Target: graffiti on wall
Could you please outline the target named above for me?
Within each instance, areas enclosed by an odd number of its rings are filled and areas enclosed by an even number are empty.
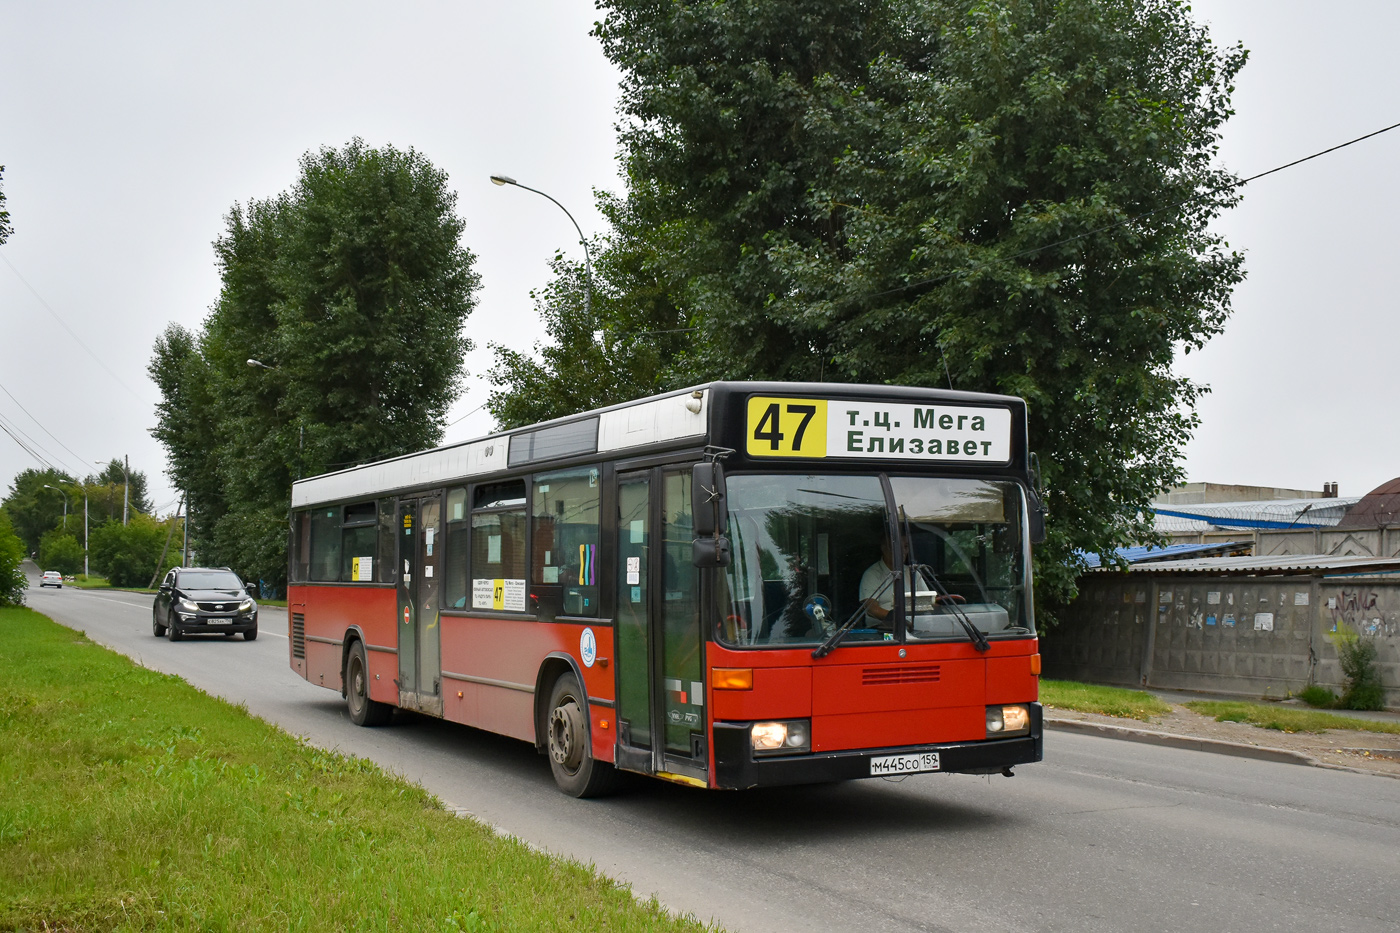
[[[1380,608],[1380,597],[1378,591],[1367,588],[1359,588],[1354,590],[1342,589],[1334,596],[1327,597],[1325,604],[1331,620],[1331,631],[1336,632],[1340,624],[1344,624],[1361,634],[1376,637],[1393,637],[1400,633],[1400,628],[1394,612],[1386,612]]]

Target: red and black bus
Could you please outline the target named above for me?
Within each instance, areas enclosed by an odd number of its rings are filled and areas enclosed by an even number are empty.
[[[401,708],[530,741],[546,754],[560,788],[579,797],[603,791],[618,768],[700,787],[733,789],[924,772],[1006,773],[1043,755],[1029,546],[1044,527],[1029,468],[1025,404],[1018,398],[917,388],[803,383],[718,382],[299,481],[293,486],[289,601],[291,666],[310,682],[343,692],[355,723],[375,726]]]

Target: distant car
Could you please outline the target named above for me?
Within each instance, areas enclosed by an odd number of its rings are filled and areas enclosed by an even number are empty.
[[[58,588],[62,588],[63,584],[63,578],[61,573],[57,571],[46,571],[41,575],[39,587],[52,586]]]
[[[166,636],[171,641],[180,641],[185,634],[222,634],[229,637],[241,633],[248,642],[256,639],[258,630],[258,606],[240,578],[228,568],[174,568],[162,581],[153,604],[153,634],[157,637]]]

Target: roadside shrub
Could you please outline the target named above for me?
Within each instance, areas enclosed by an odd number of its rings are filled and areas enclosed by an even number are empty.
[[[166,552],[166,557],[158,571],[156,566],[167,536],[168,524],[138,513],[131,516],[129,524],[124,526],[118,521],[108,522],[90,534],[90,562],[94,569],[104,574],[114,587],[147,587],[154,575],[162,574],[178,561],[179,551]]]
[[[1315,708],[1329,709],[1335,707],[1338,701],[1338,695],[1333,691],[1320,685],[1309,685],[1297,695],[1302,701]]]
[[[8,516],[0,509],[0,606],[14,606],[23,605],[28,582],[21,566],[24,555],[23,544],[13,531]]]
[[[51,530],[43,536],[39,551],[40,570],[56,570],[66,575],[75,575],[82,569],[84,552],[82,546],[73,535]]]
[[[1349,628],[1340,625],[1332,637],[1345,679],[1344,689],[1338,704],[1339,708],[1359,710],[1379,710],[1384,708],[1384,692],[1379,671],[1376,665],[1377,650],[1374,638],[1363,636]]]

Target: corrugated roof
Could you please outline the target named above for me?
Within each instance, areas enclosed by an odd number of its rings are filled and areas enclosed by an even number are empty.
[[[1318,574],[1325,575],[1366,573],[1400,573],[1400,557],[1381,558],[1364,556],[1297,555],[1262,557],[1220,557],[1183,560],[1158,560],[1135,563],[1126,568],[1126,572],[1142,572],[1184,574],[1226,574],[1245,575]]]
[[[1240,542],[1210,543],[1187,543],[1171,545],[1164,547],[1147,546],[1127,547],[1115,549],[1115,555],[1130,564],[1148,561],[1181,560],[1194,555],[1200,557],[1219,552],[1252,547],[1252,542]],[[1083,553],[1087,569],[1097,569],[1103,562],[1100,555]]]

